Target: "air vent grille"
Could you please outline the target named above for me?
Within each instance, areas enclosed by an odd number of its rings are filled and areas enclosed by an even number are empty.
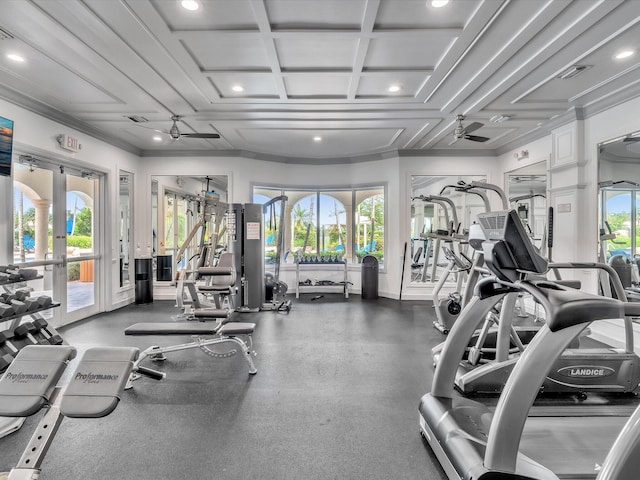
[[[1,28],[0,29],[0,40],[3,40],[14,39],[15,37],[7,31]]]
[[[134,123],[141,123],[148,122],[148,119],[145,117],[138,115],[130,115],[126,117]]]
[[[485,214],[478,217],[480,223],[482,227],[485,231],[501,232],[504,230],[506,222],[506,215],[502,214],[494,215],[489,215]]]
[[[583,65],[573,65],[563,72],[556,77],[559,79],[568,79],[573,78],[579,75],[589,68],[591,66]]]

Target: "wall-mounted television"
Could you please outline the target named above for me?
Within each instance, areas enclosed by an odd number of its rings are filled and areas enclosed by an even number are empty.
[[[13,141],[13,128],[14,124],[11,120],[1,117],[0,118],[0,175],[9,176],[11,175],[11,165]]]

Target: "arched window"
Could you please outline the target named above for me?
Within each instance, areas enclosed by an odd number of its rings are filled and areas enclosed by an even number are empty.
[[[354,188],[294,189],[255,186],[253,199],[254,203],[262,203],[279,195],[286,195],[288,199],[285,209],[284,241],[285,259],[290,254],[327,256],[344,258],[350,263],[359,263],[364,255],[369,254],[376,255],[382,267],[384,252],[384,186]],[[265,227],[265,249],[269,249],[268,232]]]

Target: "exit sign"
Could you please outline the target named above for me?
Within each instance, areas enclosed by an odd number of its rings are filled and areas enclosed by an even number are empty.
[[[77,152],[81,149],[81,145],[78,139],[65,134],[62,134],[57,137],[58,142],[63,149],[73,152]]]

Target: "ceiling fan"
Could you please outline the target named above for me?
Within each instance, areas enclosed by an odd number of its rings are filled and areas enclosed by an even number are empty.
[[[453,133],[454,138],[454,142],[460,139],[464,139],[477,142],[485,142],[489,140],[489,138],[480,136],[472,135],[468,134],[480,128],[485,124],[478,122],[474,122],[465,127],[464,127],[462,123],[464,119],[464,115],[458,114],[456,117],[456,121],[459,123]]]
[[[510,182],[518,183],[529,182],[546,182],[546,176],[544,175],[519,175],[517,176],[510,176],[509,178]]]
[[[181,133],[178,127],[177,122],[181,120],[182,116],[178,115],[172,115],[171,118],[173,124],[168,132],[172,139],[176,140],[183,137],[193,138],[208,139],[217,139],[221,136],[217,133]]]
[[[217,133],[182,133],[178,127],[178,123],[183,117],[179,115],[172,115],[171,119],[173,123],[169,130],[160,130],[140,125],[140,121],[136,120],[135,121],[132,117],[128,117],[138,126],[152,130],[161,133],[169,135],[173,140],[177,140],[184,137],[188,138],[211,139],[219,139],[220,135]]]

